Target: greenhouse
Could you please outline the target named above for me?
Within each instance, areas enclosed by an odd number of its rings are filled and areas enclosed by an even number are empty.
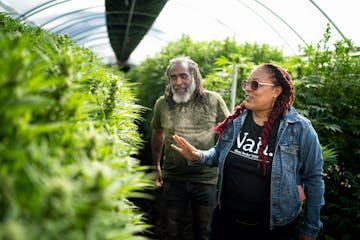
[[[316,155],[316,140],[304,150],[295,143],[295,160],[302,160],[286,165],[290,160],[279,160],[284,167],[279,174],[296,176],[296,183],[304,190],[305,200],[301,200],[300,188],[296,195],[299,213],[292,237],[304,234],[303,226],[311,222],[308,211],[318,207],[321,211],[318,224],[308,236],[321,240],[360,239],[360,35],[355,23],[360,21],[360,3],[354,0],[336,1],[314,0],[285,1],[243,0],[123,0],[0,0],[0,96],[1,100],[0,161],[0,240],[67,239],[166,239],[170,232],[165,227],[164,199],[159,196],[170,189],[155,184],[159,176],[154,170],[154,151],[159,151],[162,165],[168,153],[163,141],[175,144],[176,140],[164,139],[157,149],[153,138],[157,131],[154,114],[164,115],[164,111],[156,109],[162,97],[173,97],[172,103],[182,105],[190,100],[176,100],[177,84],[184,88],[194,82],[193,73],[198,66],[199,79],[194,88],[202,87],[222,98],[229,114],[238,109],[246,102],[251,114],[251,99],[259,92],[285,86],[250,79],[260,66],[278,66],[291,76],[294,101],[279,107],[296,109],[296,113],[307,119],[319,142],[322,181],[324,185],[323,202],[314,202],[312,196],[322,195],[310,180],[317,174],[309,168],[316,166],[303,164],[302,158]],[[275,176],[275,159],[286,151],[289,157],[294,151],[283,149],[294,142],[309,140],[304,137],[308,129],[295,130],[288,143],[275,147],[269,177]],[[196,63],[195,70],[172,75],[173,58],[188,56]],[[183,239],[198,239],[195,225],[189,223],[181,228]],[[195,114],[195,108],[185,115],[201,122],[183,135],[192,136],[207,120]],[[184,213],[188,222],[195,218],[190,201]],[[266,135],[261,135],[256,153],[260,160],[261,139]],[[286,198],[287,193],[281,186],[279,199]],[[203,142],[195,146],[206,153]],[[192,165],[184,154],[183,164]],[[200,115],[212,115],[209,109]],[[290,201],[281,211],[293,205]],[[271,187],[278,186],[271,179]],[[174,128],[170,134],[178,134]],[[261,163],[257,169],[262,172]]]

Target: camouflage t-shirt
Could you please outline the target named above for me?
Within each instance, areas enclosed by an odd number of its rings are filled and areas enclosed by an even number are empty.
[[[153,117],[151,123],[152,128],[157,129],[163,129],[165,135],[164,154],[162,161],[162,169],[164,179],[181,180],[185,180],[189,181],[215,184],[217,181],[217,167],[213,167],[193,165],[189,165],[187,161],[182,155],[171,149],[170,145],[174,143],[172,135],[176,134],[183,137],[195,147],[202,150],[206,150],[214,146],[216,141],[216,135],[213,130],[216,125],[225,119],[229,112],[225,103],[219,94],[209,91],[205,91],[205,96],[204,101],[198,102],[190,101],[186,103],[177,103],[171,109],[163,96],[156,101],[153,111]]]

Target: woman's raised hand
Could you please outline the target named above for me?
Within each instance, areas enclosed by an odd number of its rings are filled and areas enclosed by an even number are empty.
[[[171,147],[175,150],[181,154],[187,159],[192,161],[196,161],[200,159],[200,154],[198,150],[183,138],[175,134],[173,137],[174,141],[179,145],[177,146],[176,146],[172,144]]]

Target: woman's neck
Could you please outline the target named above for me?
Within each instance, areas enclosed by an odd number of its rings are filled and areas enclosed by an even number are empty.
[[[270,116],[271,110],[268,110],[264,111],[253,111],[252,113],[253,121],[257,124],[261,126],[263,126],[266,121],[267,121],[269,116]]]

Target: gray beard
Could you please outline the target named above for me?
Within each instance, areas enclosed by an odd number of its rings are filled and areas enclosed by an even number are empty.
[[[177,94],[172,85],[171,88],[173,95],[172,97],[174,102],[177,103],[184,103],[188,102],[191,98],[191,97],[194,92],[196,87],[195,82],[193,79],[192,81],[186,92],[183,94]]]

